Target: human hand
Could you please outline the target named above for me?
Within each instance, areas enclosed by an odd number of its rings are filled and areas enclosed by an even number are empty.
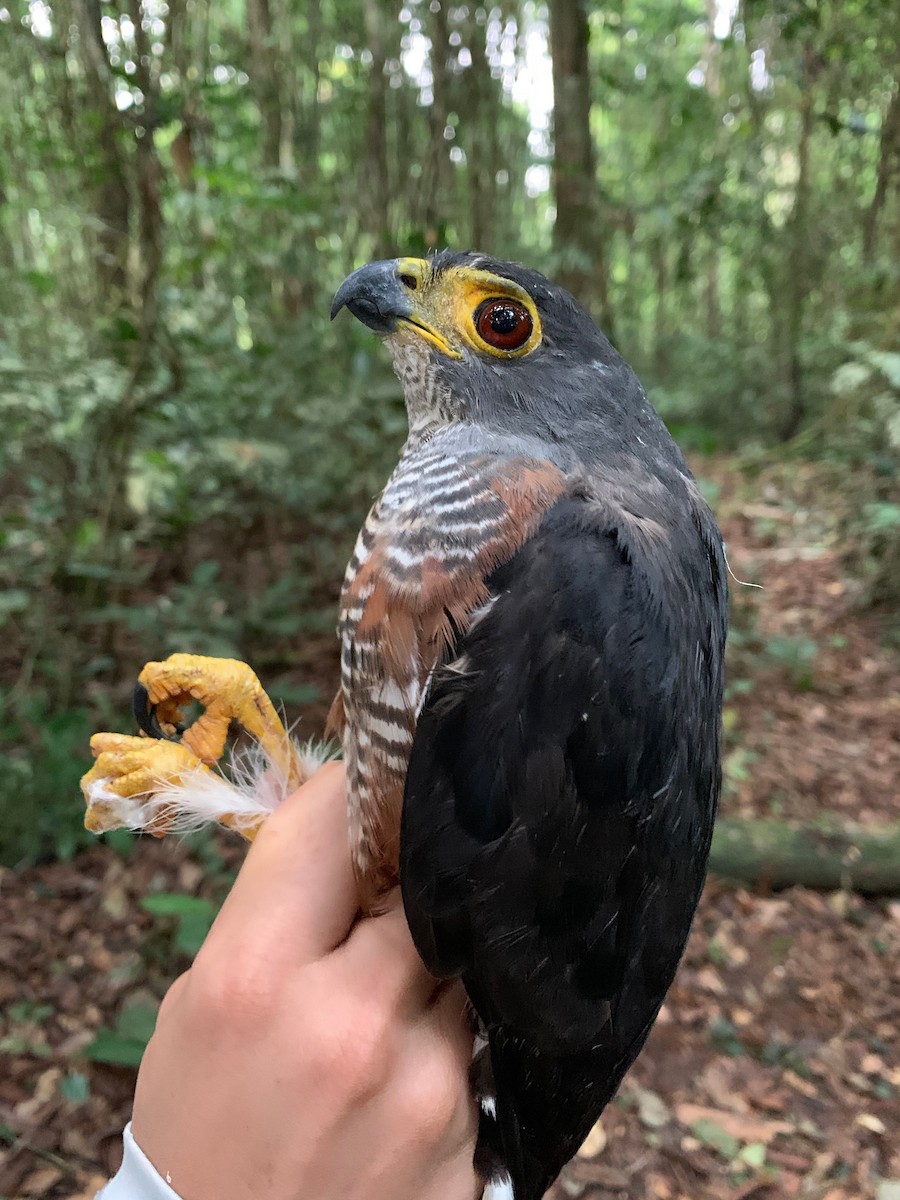
[[[264,825],[194,965],[168,990],[138,1075],[133,1118],[133,1136],[161,1176],[186,1200],[469,1200],[480,1192],[472,1164],[478,1118],[467,1080],[473,1045],[461,986],[440,985],[426,972],[414,949],[399,902],[385,915],[357,921],[358,899],[349,858],[343,767],[331,763],[289,799]]]

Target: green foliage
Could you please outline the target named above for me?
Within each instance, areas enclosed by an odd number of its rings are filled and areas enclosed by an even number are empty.
[[[155,1029],[158,1008],[158,1004],[148,993],[138,992],[127,999],[120,1012],[114,1028],[101,1027],[84,1052],[90,1060],[131,1068],[137,1068],[147,1044]]]
[[[10,1007],[7,1014],[10,1021],[15,1024],[20,1022],[40,1024],[54,1013],[52,1005],[35,1003],[27,1000],[21,1000],[13,1003]]]
[[[822,429],[823,451],[848,469],[840,484],[848,502],[842,528],[849,564],[863,580],[867,600],[895,612],[900,608],[900,352],[877,349],[867,342],[855,342],[849,348],[852,355],[835,371],[831,383],[831,401],[824,415]]]
[[[181,893],[156,893],[141,900],[141,908],[159,918],[174,918],[173,946],[182,954],[191,958],[198,952],[210,929],[220,906],[210,900]]]
[[[0,1039],[0,1054],[27,1054],[37,1058],[45,1058],[51,1054],[42,1025],[53,1013],[53,1006],[46,1004],[40,1004],[27,1000],[20,1000],[11,1004],[4,1015],[10,1028],[8,1033]]]
[[[782,635],[768,638],[764,644],[764,656],[767,661],[780,667],[786,671],[798,692],[812,691],[813,683],[813,666],[818,650],[816,642],[805,636],[794,636]]]
[[[813,639],[803,634],[768,636],[759,629],[759,607],[739,592],[732,597],[732,618],[728,647],[728,672],[727,699],[741,694],[753,688],[753,678],[761,668],[773,668],[782,673],[798,692],[810,691],[814,685],[814,669],[819,647]],[[742,749],[733,750],[734,761],[731,768],[737,779],[745,778],[747,769],[752,761]],[[726,762],[726,775],[729,768]]]
[[[89,840],[83,826],[83,808],[78,802],[78,779],[91,763],[87,744],[97,722],[88,709],[81,707],[53,712],[48,706],[46,696],[35,690],[18,699],[11,692],[0,692],[0,759],[4,764],[0,776],[0,865],[12,865],[48,854],[66,859]]]
[[[713,28],[708,4],[588,5],[596,178],[581,181],[597,203],[598,255],[554,239],[549,94],[526,70],[549,31],[540,6],[373,6],[366,23],[347,0],[308,6],[273,0],[250,22],[244,1],[153,14],[145,31],[107,2],[75,11],[42,4],[0,10],[0,756],[0,862],[70,854],[84,841],[77,788],[92,728],[122,725],[127,684],[145,660],[179,650],[244,657],[298,700],[311,690],[292,676],[305,640],[331,628],[339,580],[357,528],[406,435],[398,387],[368,335],[327,315],[333,289],[352,266],[378,255],[469,245],[580,277],[622,349],[688,450],[734,449],[763,462],[776,444],[835,463],[836,488],[851,495],[844,531],[848,563],[864,580],[867,600],[896,607],[900,587],[898,269],[900,206],[893,158],[898,107],[897,34],[891,5],[746,4],[727,29]],[[802,640],[742,646],[739,621],[735,649],[779,665],[802,691],[815,671],[815,650]],[[736,671],[730,687],[751,686],[749,672]]]
[[[845,524],[850,564],[855,567],[865,582],[868,598],[872,603],[881,604],[896,615],[900,598],[900,504],[885,500],[862,504],[858,511],[849,517]]]
[[[692,1123],[691,1130],[696,1138],[729,1162],[736,1157],[740,1149],[740,1141],[712,1120],[706,1118],[702,1118]]]
[[[739,1036],[736,1026],[726,1018],[720,1017],[713,1020],[710,1026],[709,1035],[710,1044],[716,1050],[730,1057],[736,1058],[743,1057],[746,1053],[746,1049]]]
[[[900,469],[900,352],[879,350],[866,342],[852,342],[845,347],[848,357],[833,373],[830,382],[831,397],[822,417],[823,445],[837,456],[857,462],[871,461],[883,473],[896,479]]]
[[[60,1081],[59,1088],[60,1093],[67,1102],[72,1105],[78,1105],[84,1103],[90,1096],[90,1084],[88,1078],[82,1072],[71,1071]]]

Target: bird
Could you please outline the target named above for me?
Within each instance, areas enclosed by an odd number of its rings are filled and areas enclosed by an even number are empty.
[[[614,1095],[650,1032],[681,960],[704,882],[721,781],[721,724],[728,574],[722,538],[687,464],[633,371],[574,297],[533,269],[474,252],[443,251],[427,259],[401,258],[367,264],[349,275],[334,296],[332,319],[345,309],[385,341],[404,392],[410,431],[397,465],[362,526],[346,571],[339,604],[340,684],[329,718],[346,762],[351,849],[365,910],[374,913],[398,884],[415,948],[434,977],[463,981],[476,1030],[471,1079],[481,1108],[476,1159],[486,1200],[540,1200]],[[94,735],[95,766],[83,782],[92,829],[123,822],[165,832],[187,808],[253,835],[269,808],[316,767],[317,752],[295,750],[251,670],[242,663],[177,655],[144,669],[136,691],[135,716],[155,742],[112,734]],[[260,800],[260,770],[243,790],[216,771],[232,719],[246,726],[261,749],[268,791]],[[190,697],[206,705],[205,716],[185,731],[179,718]]]

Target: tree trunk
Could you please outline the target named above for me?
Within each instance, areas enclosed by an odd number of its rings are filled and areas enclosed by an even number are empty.
[[[668,368],[667,317],[668,266],[667,261],[668,242],[664,233],[660,233],[653,239],[652,248],[656,290],[656,301],[654,313],[653,352],[654,371],[658,380],[664,378]]]
[[[790,258],[787,264],[788,275],[786,293],[788,305],[786,328],[788,380],[790,401],[782,432],[783,441],[791,440],[798,433],[806,416],[806,401],[800,349],[806,304],[811,284],[811,270],[809,232],[809,214],[811,189],[810,148],[815,119],[813,85],[814,81],[813,52],[808,48],[804,54],[804,68],[801,89],[800,112],[800,133],[797,150],[798,172],[794,204],[790,225]]]
[[[390,249],[391,241],[389,209],[391,192],[389,176],[387,138],[387,95],[385,31],[385,15],[382,0],[363,0],[363,10],[368,46],[373,58],[369,70],[367,115],[362,160],[361,193],[369,198],[363,209],[363,219],[374,244],[374,257],[379,258],[385,257]]]
[[[486,44],[487,22],[479,24],[473,19],[469,25],[468,33],[472,63],[468,71],[470,78],[466,91],[466,144],[468,148],[468,173],[470,193],[470,243],[475,249],[490,252],[494,251],[495,223],[497,204],[496,172],[499,164],[500,152],[497,143],[497,118],[485,120],[485,114],[496,111],[502,103],[501,93],[491,76]]]
[[[551,0],[549,11],[554,99],[553,131],[554,136],[553,186],[556,205],[554,244],[560,259],[560,282],[585,303],[598,302],[605,327],[609,331],[612,325],[607,286],[607,272],[600,233],[601,225],[595,173],[594,145],[590,127],[591,93],[588,59],[589,33],[587,9],[583,0]]]
[[[718,341],[722,335],[722,329],[720,295],[720,251],[716,234],[712,233],[709,240],[709,248],[706,269],[705,294],[707,335],[710,341]]]
[[[120,140],[122,126],[112,96],[109,65],[102,33],[100,0],[82,0],[81,44],[89,97],[97,118],[96,148],[100,181],[94,193],[94,207],[99,225],[96,267],[101,291],[116,304],[124,301],[127,291],[127,266],[129,238],[130,197],[125,160]]]
[[[296,100],[298,109],[295,121],[295,139],[304,175],[308,179],[314,175],[318,167],[318,158],[320,146],[320,108],[318,100],[320,77],[320,47],[323,20],[320,4],[306,5],[305,19],[299,56],[302,82],[298,89]]]
[[[878,219],[887,197],[891,181],[900,166],[900,83],[895,88],[882,125],[879,156],[875,190],[863,220],[863,250],[866,261],[871,263],[874,253]]]
[[[134,307],[139,316],[140,354],[143,361],[135,365],[136,376],[142,375],[150,356],[155,339],[158,313],[158,286],[163,254],[163,218],[160,195],[162,171],[155,144],[155,128],[159,121],[157,83],[150,71],[150,49],[142,21],[143,16],[141,0],[129,0],[130,15],[134,26],[137,53],[135,80],[143,95],[144,117],[142,127],[135,135],[136,152],[138,227],[138,243],[140,254],[140,273],[135,291]]]
[[[450,83],[448,65],[450,31],[447,14],[447,0],[429,6],[430,63],[432,72],[432,103],[429,109],[429,142],[427,156],[423,165],[423,182],[421,211],[424,239],[430,250],[445,240],[449,215],[454,211],[454,181],[444,133],[448,121]]]
[[[115,579],[127,550],[123,536],[129,522],[128,481],[140,423],[139,410],[150,406],[144,387],[153,368],[159,321],[159,283],[163,257],[163,217],[160,194],[162,171],[155,144],[155,128],[159,120],[157,79],[151,74],[151,57],[143,19],[141,0],[129,0],[128,9],[135,32],[135,82],[143,95],[141,124],[135,131],[135,155],[138,265],[131,302],[138,337],[129,345],[132,352],[129,379],[116,412],[110,416],[97,443],[97,478],[103,482],[97,493],[104,498],[98,516],[103,560]],[[94,594],[85,596],[84,606],[86,613],[100,606],[105,591],[110,603],[125,603],[120,583],[107,584],[102,580],[93,582]],[[101,630],[106,651],[112,653],[116,624],[110,620]]]
[[[263,123],[262,155],[262,165],[272,171],[281,166],[282,116],[278,75],[278,56],[276,50],[276,40],[269,0],[247,0],[247,14],[253,90]]]
[[[717,821],[709,867],[712,873],[725,879],[775,890],[798,886],[828,891],[846,889],[869,895],[900,895],[900,824],[878,828],[851,828],[827,832],[813,827],[795,827],[781,821],[726,819]]]

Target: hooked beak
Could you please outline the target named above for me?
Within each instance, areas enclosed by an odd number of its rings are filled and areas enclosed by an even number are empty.
[[[398,320],[404,319],[414,322],[413,307],[409,293],[400,278],[397,259],[368,264],[358,269],[345,279],[335,295],[331,310],[332,321],[345,306],[361,322],[376,333],[387,334],[396,330]]]
[[[442,319],[422,290],[428,266],[423,260],[396,259],[368,264],[350,275],[336,293],[331,310],[332,321],[344,306],[366,326],[375,332],[383,335],[401,331],[408,331],[416,334],[445,356],[458,359],[462,355],[442,330]]]

